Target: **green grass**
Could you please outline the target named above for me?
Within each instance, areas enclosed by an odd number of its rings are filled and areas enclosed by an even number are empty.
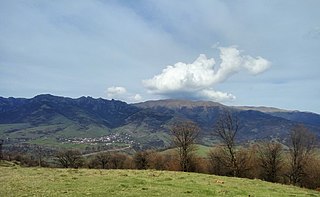
[[[53,148],[73,148],[84,149],[87,147],[91,147],[91,145],[85,144],[62,143],[56,139],[61,138],[86,137],[98,137],[110,134],[110,129],[93,124],[87,125],[82,127],[72,122],[65,121],[60,123],[59,124],[58,119],[55,124],[47,125],[30,126],[29,124],[0,124],[0,138],[4,139],[8,138],[14,142],[15,145],[18,140],[24,139],[23,143],[42,145]],[[4,144],[7,146],[12,144]]]
[[[168,133],[162,132],[150,132],[148,126],[147,128],[145,124],[141,124],[139,127],[136,127],[136,125],[130,124],[120,127],[119,127],[113,130],[114,133],[125,134],[130,134],[136,142],[138,142],[142,144],[147,144],[151,141],[163,140],[164,144],[167,146],[169,146],[171,142],[171,137]]]
[[[94,147],[94,145],[82,144],[67,143],[63,143],[58,141],[54,138],[37,138],[39,139],[31,140],[27,143],[31,144],[35,144],[52,148],[55,147],[55,148],[68,149],[85,149],[87,147]]]
[[[318,192],[291,186],[276,184],[255,180],[225,177],[193,173],[174,172],[146,170],[141,171],[135,170],[105,170],[83,169],[64,169],[42,168],[25,168],[17,166],[6,165],[6,167],[0,165],[0,196],[140,196],[172,196],[176,197],[185,196],[258,196],[266,197],[271,196],[320,196]],[[224,183],[219,183],[219,181],[224,181]]]
[[[92,124],[82,126],[76,123],[72,122],[64,121],[66,122],[47,124],[49,125],[42,125],[32,126],[28,124],[21,123],[15,124],[0,124],[0,137],[5,138],[14,138],[12,139],[18,138],[35,139],[43,137],[62,137],[66,138],[79,137],[98,137],[106,135],[112,131],[108,128],[100,125]]]
[[[15,129],[24,129],[30,127],[30,124],[26,123],[17,123],[15,124],[0,124],[0,133],[1,135],[5,133],[7,131]]]
[[[204,157],[208,157],[207,156],[210,151],[212,147],[202,145],[198,144],[196,145],[194,146],[196,146],[195,153],[196,156]],[[177,148],[170,148],[172,149],[167,149],[159,153],[164,154],[175,154],[177,150],[175,149]]]
[[[198,156],[205,157],[207,157],[208,154],[212,148],[212,147],[201,145],[197,145],[197,149],[196,151]]]

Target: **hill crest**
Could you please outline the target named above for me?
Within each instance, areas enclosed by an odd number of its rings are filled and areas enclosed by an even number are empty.
[[[163,100],[155,100],[147,101],[139,103],[134,104],[134,106],[140,107],[143,108],[148,108],[165,107],[171,109],[179,109],[184,107],[188,108],[201,107],[227,107],[217,102],[207,101],[197,101],[187,100],[169,99],[165,99]]]

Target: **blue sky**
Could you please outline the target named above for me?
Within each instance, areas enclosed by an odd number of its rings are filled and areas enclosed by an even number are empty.
[[[217,101],[229,105],[269,106],[320,113],[320,64],[320,1],[316,0],[231,0],[177,1],[173,0],[119,1],[78,0],[36,1],[0,0],[0,95],[4,97],[30,97],[44,93],[72,97],[88,96],[119,99],[128,102],[137,102],[152,99],[172,98]]]

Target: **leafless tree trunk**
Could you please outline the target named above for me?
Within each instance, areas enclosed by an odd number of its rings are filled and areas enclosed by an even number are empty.
[[[261,174],[263,179],[267,181],[273,182],[277,182],[278,180],[279,174],[281,169],[283,165],[282,154],[283,150],[281,144],[276,142],[266,142],[268,143],[263,143],[259,144],[258,149],[258,154],[260,166],[262,168],[262,172]]]
[[[0,162],[3,158],[3,148],[2,150],[4,140],[0,139]]]
[[[38,166],[41,167],[42,167],[43,163],[43,159],[44,153],[43,147],[39,145],[36,145],[35,148],[36,157],[38,161]]]
[[[290,135],[290,170],[288,175],[289,175],[290,182],[295,185],[299,185],[302,186],[302,180],[305,175],[305,167],[309,159],[312,155],[315,148],[316,138],[307,128],[302,125],[298,125],[294,127],[293,127],[291,132]]]
[[[195,149],[194,145],[197,137],[199,133],[199,129],[197,125],[195,123],[188,121],[189,122],[184,122],[177,124],[176,124],[171,128],[171,132],[173,136],[173,142],[178,149],[179,158],[180,162],[180,166],[182,171],[189,171],[191,166],[192,153]]]
[[[214,135],[218,137],[221,141],[224,147],[225,155],[226,158],[227,156],[227,161],[225,161],[225,165],[227,165],[232,170],[233,176],[239,176],[239,171],[240,171],[236,156],[235,137],[239,130],[239,121],[237,117],[226,111],[219,118],[214,128]]]

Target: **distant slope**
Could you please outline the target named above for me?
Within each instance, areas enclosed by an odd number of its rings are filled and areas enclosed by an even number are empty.
[[[241,129],[238,136],[238,140],[245,141],[259,139],[269,139],[274,138],[281,139],[285,139],[293,126],[300,123],[304,124],[320,136],[320,127],[316,124],[320,124],[320,119],[307,119],[314,114],[310,113],[297,113],[296,119],[291,119],[283,114],[287,114],[292,112],[275,108],[263,107],[229,107],[216,102],[173,100],[161,100],[157,101],[151,101],[135,104],[135,106],[146,109],[152,109],[160,113],[170,113],[176,118],[192,120],[201,126],[203,138],[212,138],[212,132],[214,124],[221,113],[227,110],[236,115],[240,119]],[[299,119],[301,114],[301,117],[306,116],[306,118]],[[279,115],[280,112],[283,116]]]
[[[127,117],[139,111],[139,109],[120,101],[99,99],[94,99],[90,97],[82,97],[77,99],[73,99],[64,97],[59,97],[51,95],[40,95],[30,99],[0,98],[0,123],[6,124],[19,123],[28,123],[35,125],[46,124],[58,116],[63,117],[71,121],[75,121],[80,124],[95,123],[104,125],[111,128],[121,126]]]
[[[295,110],[287,110],[270,107],[266,107],[240,106],[234,106],[233,108],[241,110],[248,110],[259,111],[264,113],[269,114],[273,116],[280,117],[291,121],[298,122],[302,124],[304,124],[316,126],[320,126],[320,115],[315,113],[309,112],[303,112]]]
[[[137,196],[141,197],[158,196],[229,196],[284,196],[319,196],[319,192],[296,187],[279,184],[275,184],[254,179],[247,179],[235,178],[193,173],[163,171],[147,170],[106,170],[84,169],[65,169],[43,168],[23,168],[15,166],[13,167],[0,167],[0,196],[116,196]]]
[[[261,106],[257,107],[251,106],[230,106],[233,108],[245,111],[248,110],[259,111],[265,113],[282,112],[291,112],[290,110],[286,110],[272,107],[267,107]]]
[[[303,124],[305,124],[317,126],[319,127],[320,125],[320,115],[318,114],[307,112],[292,111],[290,112],[274,112],[270,113],[271,115],[284,118],[288,120],[289,120],[302,123]]]
[[[112,129],[118,128],[126,124],[126,119],[133,114],[141,110],[136,107],[129,105],[124,102],[114,100],[96,99],[89,97],[83,97],[75,99],[50,95],[39,95],[30,99],[0,98],[0,138],[6,139],[5,144],[10,145],[27,144],[37,144],[55,147],[64,146],[68,147],[73,144],[76,148],[83,148],[92,144],[88,140],[94,140],[102,136],[113,136]],[[126,136],[116,136],[109,141],[116,141],[119,145],[131,140],[124,137]],[[84,138],[87,138],[88,143],[82,143]],[[97,145],[103,145],[103,139]],[[70,143],[68,140],[75,141]]]

